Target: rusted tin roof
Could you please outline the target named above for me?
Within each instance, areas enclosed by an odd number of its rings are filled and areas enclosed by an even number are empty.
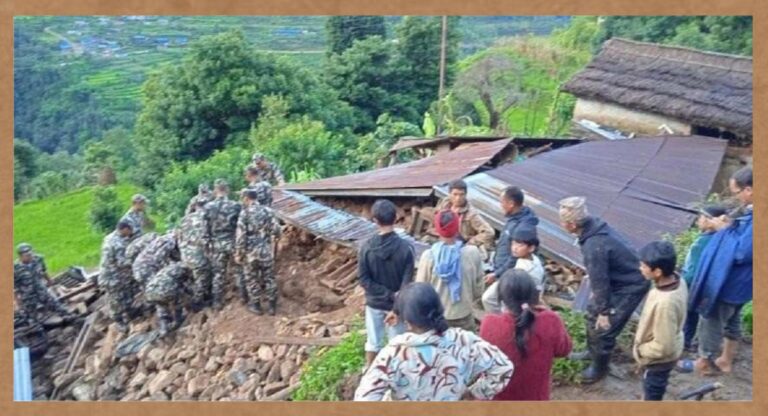
[[[581,254],[574,237],[560,227],[558,212],[558,200],[570,196],[586,196],[589,213],[600,217],[625,236],[636,249],[667,234],[676,235],[691,226],[696,214],[690,211],[691,206],[705,199],[719,170],[727,141],[696,136],[684,137],[666,136],[615,141],[589,142],[552,151],[518,163],[508,164],[487,172],[465,178],[469,188],[468,200],[497,230],[501,229],[504,220],[498,200],[499,193],[507,186],[514,185],[522,188],[526,196],[526,204],[535,211],[540,220],[538,229],[542,250],[551,257],[583,267]],[[442,196],[447,192],[441,188],[436,192]]]
[[[294,190],[310,195],[355,196],[429,196],[433,191],[432,186],[444,184],[471,174],[490,161],[510,144],[511,139],[503,139],[490,142],[465,144],[455,150],[415,161],[365,172],[313,181],[305,183],[284,185],[281,189]]]
[[[272,208],[277,216],[284,221],[305,230],[318,237],[342,245],[358,249],[362,243],[377,233],[377,228],[374,223],[364,218],[315,202],[308,197],[299,193],[285,190],[275,189],[273,193],[273,201]],[[428,245],[414,240],[400,231],[401,236],[409,240],[414,247],[417,260],[423,251],[427,249]]]
[[[449,137],[426,138],[406,137],[402,138],[389,149],[390,153],[409,148],[417,149],[424,148],[436,148],[442,144],[449,142],[452,148],[456,147],[462,144],[478,142],[490,142],[510,138],[506,136],[451,136]],[[533,147],[545,145],[549,143],[553,143],[553,148],[557,148],[565,145],[580,143],[582,140],[578,138],[567,138],[555,137],[551,138],[543,137],[514,137],[512,142],[516,145],[522,147]]]

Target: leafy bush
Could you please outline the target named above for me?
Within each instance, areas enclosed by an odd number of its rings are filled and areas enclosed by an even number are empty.
[[[224,150],[215,152],[213,156],[206,160],[198,162],[177,162],[172,164],[168,173],[162,178],[151,196],[154,205],[169,225],[175,224],[183,215],[188,202],[197,192],[198,185],[204,182],[210,185],[218,178],[222,178],[228,181],[233,192],[239,191],[245,184],[243,177],[243,169],[250,163],[252,154],[249,150],[237,147],[231,147]]]
[[[94,197],[90,212],[90,219],[93,230],[101,232],[108,232],[114,229],[121,216],[122,208],[118,200],[117,190],[110,185],[109,187],[95,187]]]
[[[364,350],[365,336],[359,332],[363,322],[358,319],[352,326],[351,332],[346,335],[340,344],[331,348],[326,347],[317,351],[304,366],[300,380],[300,387],[292,396],[293,400],[334,401],[340,400],[338,393],[339,388],[347,376],[361,371],[365,362],[365,355]]]
[[[564,321],[566,328],[572,339],[574,351],[581,351],[586,349],[586,319],[584,314],[567,309],[557,310],[557,312]],[[586,362],[571,360],[567,358],[559,358],[554,360],[551,374],[554,381],[560,383],[578,383],[580,380],[580,374],[586,367]]]
[[[742,310],[742,322],[744,330],[751,335],[753,335],[753,314],[752,301],[748,302]]]

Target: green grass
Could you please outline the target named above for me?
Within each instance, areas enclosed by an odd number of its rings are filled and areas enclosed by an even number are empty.
[[[569,309],[557,310],[564,323],[573,343],[573,351],[582,351],[586,349],[586,319],[584,314],[573,311]],[[571,360],[567,358],[558,358],[554,360],[551,373],[553,381],[564,384],[575,384],[580,382],[581,373],[586,367],[587,363],[584,361],[579,361]]]
[[[341,343],[331,348],[324,348],[317,350],[303,368],[299,388],[292,396],[293,400],[330,401],[339,401],[338,391],[340,386],[344,381],[346,377],[360,371],[363,367],[365,360],[364,346],[365,336],[358,331],[363,327],[362,319],[357,319],[351,326],[351,331],[344,338]]]
[[[14,206],[13,215],[13,237],[14,247],[21,242],[26,242],[32,245],[35,251],[45,257],[50,274],[53,275],[73,265],[91,267],[98,265],[100,254],[100,246],[104,236],[92,230],[88,217],[94,193],[93,188],[90,187],[42,200],[26,202]],[[129,209],[131,196],[138,191],[137,187],[130,185],[117,185],[119,203]],[[158,223],[158,229],[162,229],[162,225]]]

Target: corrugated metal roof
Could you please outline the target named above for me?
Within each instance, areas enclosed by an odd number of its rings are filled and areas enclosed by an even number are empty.
[[[14,401],[31,401],[33,398],[33,394],[30,357],[29,350],[26,346],[21,348],[14,349],[14,371],[13,375],[14,381],[14,389],[13,391]]]
[[[552,151],[518,163],[505,165],[490,171],[465,178],[469,188],[468,199],[496,229],[501,229],[503,217],[498,200],[499,193],[506,187],[512,185],[521,187],[526,195],[526,204],[540,217],[539,234],[542,250],[553,257],[582,267],[582,257],[574,237],[566,233],[560,226],[558,211],[558,200],[573,195],[585,196],[590,213],[602,218],[623,235],[637,248],[668,233],[674,235],[686,230],[693,222],[696,215],[685,208],[703,200],[710,191],[724,154],[727,142],[698,136],[682,137],[665,136],[611,141],[589,142]],[[440,188],[437,194],[446,194]]]
[[[454,180],[462,178],[476,171],[509,145],[511,138],[483,143],[474,143],[466,144],[452,151],[415,161],[371,171],[313,181],[305,183],[284,185],[281,189],[296,190],[311,195],[313,191],[323,191],[323,195],[342,195],[351,190],[370,190],[373,195],[387,196],[391,194],[395,196],[404,189],[415,191],[411,196],[430,195],[434,186],[444,184]]]
[[[451,143],[454,147],[463,143],[484,142],[495,141],[510,138],[506,136],[452,136],[450,137],[426,138],[404,137],[400,139],[397,143],[390,148],[390,153],[400,150],[411,148],[435,148],[441,144],[446,143]],[[553,147],[556,148],[565,145],[578,143],[583,140],[578,138],[544,137],[513,137],[513,143],[523,147],[543,145],[549,143],[553,143]]]
[[[377,228],[374,223],[363,218],[346,212],[335,209],[312,200],[308,197],[299,193],[285,190],[275,189],[273,193],[273,201],[272,208],[277,216],[284,221],[308,231],[312,234],[329,241],[357,249],[364,241],[377,234]],[[410,241],[414,247],[418,259],[421,253],[429,247],[426,243],[419,243],[399,230],[400,235]]]

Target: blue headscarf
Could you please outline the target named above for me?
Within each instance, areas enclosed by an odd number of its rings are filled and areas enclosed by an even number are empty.
[[[461,249],[463,245],[461,241],[457,241],[451,245],[447,245],[441,241],[434,244],[431,248],[434,261],[434,266],[433,271],[441,280],[445,282],[449,289],[453,303],[461,301],[461,287],[462,283],[461,274]]]

